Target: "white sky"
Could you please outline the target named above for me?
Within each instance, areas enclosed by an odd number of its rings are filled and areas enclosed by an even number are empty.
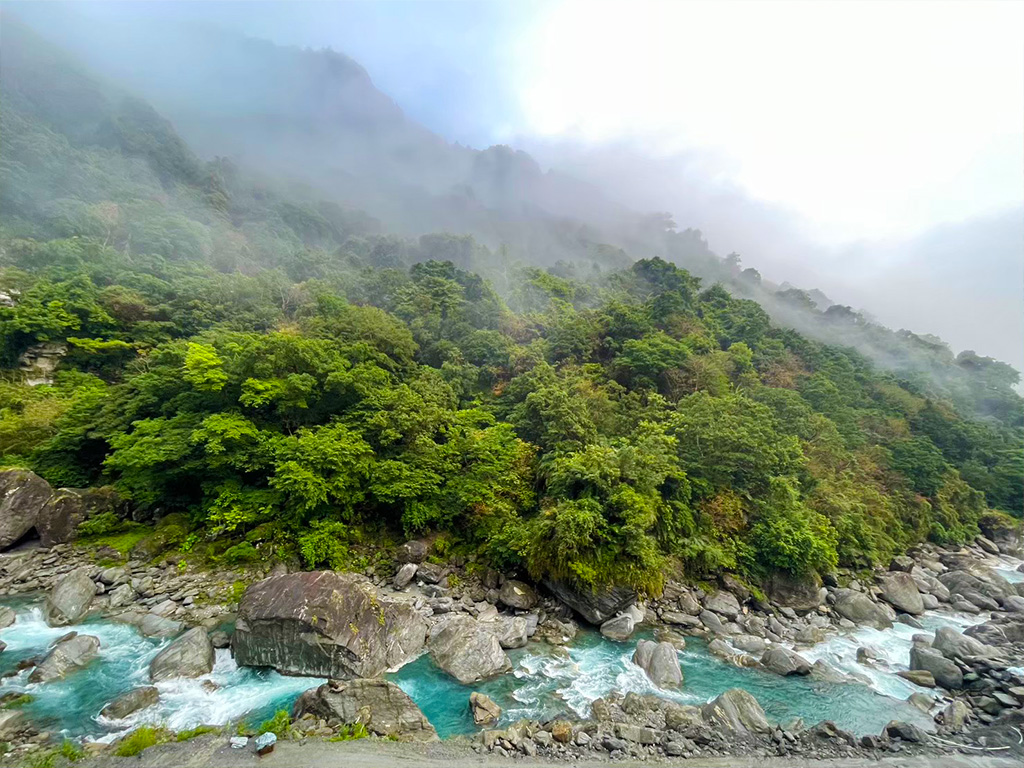
[[[700,148],[717,160],[720,175],[754,196],[792,208],[807,223],[808,233],[829,241],[909,235],[943,221],[955,221],[1024,202],[1024,3],[1011,0],[959,2],[700,2],[567,0],[541,8],[534,24],[521,38],[514,80],[525,122],[520,132],[545,136],[574,136],[594,143],[632,138],[653,152]]]

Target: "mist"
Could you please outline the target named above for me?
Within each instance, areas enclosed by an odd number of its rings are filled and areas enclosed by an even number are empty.
[[[1017,197],[1005,180],[1016,154],[989,191],[990,158],[964,179],[989,209],[964,204],[961,216],[920,215],[906,231],[881,235],[869,225],[858,238],[828,227],[795,204],[757,196],[743,180],[744,165],[725,147],[712,147],[681,134],[665,142],[663,125],[648,136],[629,133],[606,139],[572,128],[557,132],[536,130],[518,93],[520,44],[551,11],[550,4],[378,3],[255,5],[238,3],[56,4],[5,3],[40,33],[79,56],[99,74],[149,100],[204,159],[225,156],[256,172],[302,186],[383,220],[387,231],[410,236],[441,230],[470,233],[492,249],[510,244],[522,258],[544,265],[580,258],[579,242],[624,247],[631,258],[666,255],[711,281],[720,276],[705,257],[736,253],[762,276],[767,292],[782,284],[823,291],[835,303],[852,306],[885,325],[943,337],[955,350],[968,349],[1024,367],[1024,195],[1016,168]],[[671,253],[657,212],[666,212],[691,246]],[[903,196],[939,210],[921,190],[907,189]]]

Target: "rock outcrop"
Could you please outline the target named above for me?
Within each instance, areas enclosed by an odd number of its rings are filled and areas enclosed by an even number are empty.
[[[157,682],[178,677],[197,678],[212,671],[214,662],[214,648],[204,628],[197,627],[187,631],[154,657],[150,663],[149,674],[151,681]]]
[[[435,741],[438,737],[434,728],[409,696],[396,685],[386,680],[377,678],[342,681],[332,680],[316,688],[305,691],[297,700],[294,707],[295,719],[307,714],[329,721],[337,720],[343,723],[361,723],[374,735],[408,741]]]
[[[426,634],[426,623],[409,603],[384,597],[362,577],[354,574],[321,571],[289,574],[268,578],[249,587],[240,601],[237,621],[232,643],[236,660],[242,665],[271,667],[284,674],[320,676],[334,678],[375,677],[412,659],[422,651]]]
[[[915,644],[912,648],[910,654],[910,670],[921,670],[929,672],[937,685],[948,690],[957,690],[963,687],[963,674],[957,664],[946,658],[938,651],[921,644]]]
[[[683,674],[680,666],[676,649],[668,642],[654,642],[647,640],[639,640],[632,661],[644,670],[650,680],[656,685],[662,688],[675,688],[681,686],[683,682]]]
[[[561,580],[548,580],[543,583],[557,598],[574,610],[587,621],[594,625],[599,625],[620,612],[636,601],[636,591],[626,587],[617,587],[600,590],[579,589]]]
[[[8,548],[23,538],[35,528],[38,518],[39,512],[52,495],[52,488],[47,482],[33,472],[26,470],[8,470],[0,472],[0,551]]]
[[[73,633],[59,641],[52,647],[42,661],[33,671],[29,677],[30,683],[43,683],[61,679],[73,672],[86,666],[97,657],[100,647],[100,640],[94,636]]]
[[[89,577],[87,568],[83,567],[70,572],[59,581],[47,596],[43,608],[44,618],[50,626],[64,626],[75,623],[84,617],[87,613],[96,593],[96,585]]]
[[[465,685],[511,670],[510,660],[503,650],[496,636],[482,623],[466,615],[458,614],[444,619],[432,628],[427,646],[434,664]]]

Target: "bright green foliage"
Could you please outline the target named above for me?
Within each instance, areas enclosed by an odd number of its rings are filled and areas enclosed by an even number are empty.
[[[629,241],[666,257],[635,261],[616,245],[594,242],[586,227],[503,221],[489,234],[505,243],[493,251],[466,234],[430,233],[411,240],[382,232],[381,222],[303,189],[251,177],[225,158],[202,164],[154,109],[92,80],[42,41],[6,18],[0,171],[0,401],[0,463],[34,469],[59,488],[112,484],[142,513],[166,516],[160,529],[138,529],[101,514],[82,527],[87,543],[203,550],[241,566],[281,547],[311,568],[354,566],[353,546],[367,539],[438,533],[453,551],[478,554],[478,563],[596,586],[622,582],[653,593],[677,565],[700,578],[728,568],[755,580],[776,569],[794,573],[879,563],[927,538],[955,544],[1024,511],[1024,411],[1011,367],[968,351],[956,356],[936,338],[888,330],[846,307],[820,307],[816,291],[779,290],[739,269],[739,256],[717,259],[696,230],[679,230],[665,213],[639,220]],[[19,356],[43,343],[65,352],[52,383],[29,388],[19,370]],[[102,142],[81,127],[105,125]]]
[[[163,729],[144,725],[137,728],[119,740],[114,749],[114,755],[120,757],[132,757],[151,747],[169,741],[170,734]]]
[[[273,717],[265,721],[259,726],[258,733],[262,734],[270,732],[274,733],[281,740],[287,737],[291,722],[291,718],[290,713],[286,710],[278,710]]]

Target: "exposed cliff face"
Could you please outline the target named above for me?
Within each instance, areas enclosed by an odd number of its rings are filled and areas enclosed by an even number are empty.
[[[304,675],[336,678],[375,677],[414,658],[423,648],[426,635],[426,623],[409,603],[383,597],[362,577],[354,574],[322,571],[290,574],[268,578],[250,587],[240,601],[233,647],[236,659],[242,665],[272,667],[283,674]]]
[[[32,346],[20,356],[18,365],[25,378],[25,382],[30,386],[36,386],[44,384],[52,384],[55,371],[62,358],[67,354],[67,345],[62,343],[43,343]]]

